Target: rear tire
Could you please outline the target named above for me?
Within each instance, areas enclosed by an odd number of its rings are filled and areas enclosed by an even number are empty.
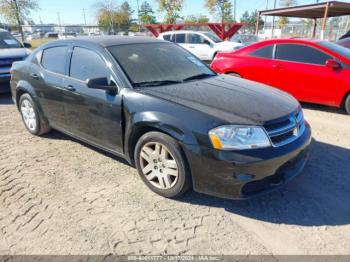
[[[51,129],[48,123],[44,119],[42,115],[39,112],[38,108],[36,104],[32,98],[28,93],[24,93],[20,98],[19,103],[19,110],[21,114],[24,124],[27,129],[31,134],[39,136],[48,133]]]
[[[345,101],[345,108],[346,112],[350,115],[350,95],[349,93]]]
[[[190,172],[185,158],[182,153],[179,145],[176,140],[169,136],[159,132],[150,132],[143,135],[138,141],[135,149],[134,156],[136,167],[140,176],[143,181],[151,190],[160,195],[167,198],[174,198],[178,197],[184,193],[189,189],[191,183]]]

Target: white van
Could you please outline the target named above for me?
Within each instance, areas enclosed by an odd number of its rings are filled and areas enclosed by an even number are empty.
[[[214,34],[210,32],[188,31],[188,30],[178,31],[172,31],[161,33],[158,38],[176,43],[183,47],[189,51],[200,59],[206,61],[210,61],[214,59],[215,55],[219,52],[228,52],[236,50],[244,46],[239,43],[227,41],[223,41],[218,37]]]

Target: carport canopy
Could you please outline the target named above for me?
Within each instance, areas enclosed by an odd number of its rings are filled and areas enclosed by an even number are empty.
[[[329,17],[336,17],[350,15],[350,3],[343,2],[339,1],[329,1],[327,2],[296,6],[284,8],[280,8],[260,11],[258,13],[258,17],[256,27],[256,33],[258,33],[259,24],[259,20],[260,16],[275,16],[286,17],[305,18],[314,19],[313,36],[314,38],[316,34],[316,25],[317,27],[316,19],[321,18],[323,19],[322,24],[321,32],[324,32],[328,16]]]

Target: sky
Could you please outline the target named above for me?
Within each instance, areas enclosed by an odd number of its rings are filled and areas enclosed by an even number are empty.
[[[60,18],[62,24],[84,24],[84,18],[83,14],[85,9],[86,20],[87,24],[92,25],[96,24],[96,9],[93,5],[99,0],[39,0],[40,10],[33,12],[32,15],[33,20],[37,23],[43,22],[44,23],[58,23]],[[237,10],[237,18],[239,19],[246,10],[251,11],[265,9],[268,1],[268,8],[273,8],[273,4],[274,0],[236,0]],[[184,16],[204,14],[212,19],[216,19],[205,9],[203,0],[184,0],[184,8],[181,14]],[[315,3],[317,0],[297,0],[298,4],[308,4]],[[128,2],[134,10],[137,10],[137,0],[129,0]],[[155,0],[148,0],[148,1],[156,12],[158,7]],[[161,21],[164,15],[157,13],[157,19]],[[114,0],[120,4],[125,0]],[[139,0],[140,4],[144,0]],[[350,2],[350,0],[345,0],[345,2]],[[231,0],[232,4],[235,0]],[[136,17],[136,11],[135,13],[135,19]],[[320,2],[325,2],[321,0]]]

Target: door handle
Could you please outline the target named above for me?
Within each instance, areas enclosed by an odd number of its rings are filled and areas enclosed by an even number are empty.
[[[30,74],[30,75],[33,79],[38,80],[39,79],[39,75],[38,75],[34,73]]]
[[[73,85],[68,85],[64,87],[66,88],[65,89],[69,91],[74,92],[76,90]]]

